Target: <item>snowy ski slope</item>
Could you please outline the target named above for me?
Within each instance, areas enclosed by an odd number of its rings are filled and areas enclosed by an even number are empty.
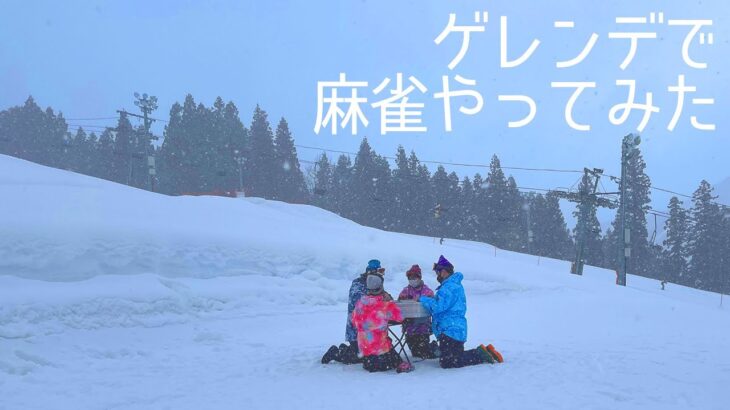
[[[485,244],[447,239],[442,246],[432,238],[386,232],[364,227],[317,208],[249,198],[168,197],[0,155],[0,409],[341,409],[372,405],[416,409],[728,409],[730,373],[730,299],[721,308],[719,295],[669,284],[664,292],[656,281],[629,275],[627,288],[614,286],[614,272],[588,267],[583,277],[568,274],[569,263],[504,251]],[[359,367],[318,363],[328,345],[343,342],[348,284],[371,258],[379,258],[386,268],[386,289],[395,294],[406,284],[404,272],[414,262],[424,267],[426,283],[435,288],[436,283],[427,268],[443,252],[464,274],[468,300],[469,348],[488,341],[498,347],[507,359],[503,365],[441,370],[435,361],[418,362],[412,374],[369,374]]]

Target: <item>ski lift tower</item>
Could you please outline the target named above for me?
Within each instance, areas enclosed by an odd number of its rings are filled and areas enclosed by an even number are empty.
[[[599,182],[604,170],[596,168],[592,169],[584,168],[584,178],[591,178],[591,185],[581,184],[581,188],[578,192],[558,191],[552,191],[556,196],[579,204],[580,214],[581,212],[580,223],[578,227],[578,242],[576,245],[576,253],[575,260],[571,269],[571,273],[579,275],[583,273],[584,260],[585,240],[587,232],[587,217],[586,210],[592,206],[599,207],[616,208],[617,204],[612,200],[600,196],[605,195],[617,194],[612,192],[605,193],[597,192]]]

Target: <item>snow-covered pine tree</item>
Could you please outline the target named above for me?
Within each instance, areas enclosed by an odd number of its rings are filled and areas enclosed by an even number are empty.
[[[689,260],[688,269],[692,286],[702,289],[718,291],[725,286],[725,278],[727,266],[723,265],[723,238],[724,216],[713,195],[713,187],[704,179],[693,195],[693,206],[690,212],[691,216],[691,222],[688,246]]]
[[[730,294],[730,269],[727,268],[730,266],[730,206],[723,205],[725,206],[721,206],[721,211],[723,215],[723,223],[721,231],[721,241],[722,247],[720,264],[723,268],[721,271],[721,281],[725,284],[722,291],[725,295]]]
[[[652,259],[652,254],[649,250],[648,234],[646,216],[646,211],[650,209],[650,179],[645,173],[646,166],[640,151],[636,147],[636,154],[631,156],[627,163],[626,182],[626,193],[628,204],[626,215],[626,227],[631,229],[630,238],[631,255],[627,264],[629,273],[645,276],[656,275],[657,262]],[[616,212],[616,216],[612,224],[611,235],[605,238],[613,244],[615,252],[606,254],[610,259],[606,261],[606,267],[613,269],[618,269],[618,238],[617,233],[620,228],[621,212]],[[619,192],[625,182],[619,181]]]
[[[388,225],[387,209],[393,198],[390,189],[390,177],[391,173],[387,161],[375,153],[370,146],[366,137],[361,142],[352,170],[352,178],[351,193],[353,202],[352,217],[354,221],[373,227],[384,228]]]
[[[86,153],[86,157],[83,162],[84,170],[85,168],[85,174],[96,177],[99,177],[98,160],[99,153],[98,150],[98,137],[95,132],[92,131],[89,135],[86,142],[85,147]]]
[[[108,129],[105,129],[101,134],[98,141],[95,159],[95,163],[94,167],[95,171],[95,176],[108,180],[111,180],[112,176],[112,169],[110,164],[112,164],[114,155],[113,150],[114,141],[112,136],[112,132]]]
[[[476,240],[485,242],[490,236],[487,231],[488,229],[487,221],[489,216],[486,189],[486,183],[480,173],[475,173],[473,180],[473,202],[472,206],[473,212],[473,219],[475,223]]]
[[[458,175],[452,171],[448,176],[449,185],[448,186],[448,195],[449,195],[447,203],[450,208],[448,223],[446,233],[447,237],[455,238],[459,237],[460,233],[458,229],[460,220],[464,216],[463,213],[459,212],[459,207],[462,202],[462,190]]]
[[[223,109],[223,115],[221,119],[220,130],[220,148],[222,159],[220,166],[226,173],[225,186],[225,190],[237,190],[241,189],[242,181],[242,166],[238,160],[246,161],[248,154],[248,131],[243,124],[239,116],[239,110],[233,102],[229,101]]]
[[[404,148],[400,145],[397,149],[395,162],[396,166],[392,173],[392,186],[394,198],[391,211],[392,217],[392,229],[401,232],[416,232],[420,223],[418,215],[416,199],[420,191],[429,189],[421,185],[421,181],[417,178],[417,170],[413,169]]]
[[[574,246],[562,212],[559,207],[559,198],[552,193],[548,193],[544,196],[540,194],[534,195],[531,201],[530,218],[533,234],[533,253],[543,256],[559,259],[569,260],[573,255]]]
[[[170,110],[169,120],[164,130],[164,137],[157,160],[157,170],[159,178],[159,190],[164,193],[173,195],[185,193],[187,186],[186,182],[188,173],[190,169],[187,165],[188,163],[188,152],[189,141],[186,140],[183,115],[183,106],[176,102],[172,106]],[[189,95],[185,98],[192,100],[192,96]]]
[[[226,103],[218,96],[211,109],[201,110],[202,121],[207,124],[205,156],[205,174],[204,191],[222,193],[232,192],[238,189],[240,182],[239,166],[237,159],[242,148],[245,130],[238,117],[238,110],[232,102]]]
[[[510,210],[505,206],[509,204],[507,189],[507,180],[501,168],[500,161],[495,154],[490,161],[490,170],[487,177],[487,186],[485,190],[486,198],[486,213],[482,228],[485,231],[486,241],[498,247],[505,248],[509,243],[507,236],[507,226],[509,219]]]
[[[469,177],[465,176],[462,180],[461,185],[461,194],[457,206],[458,222],[455,228],[457,238],[467,240],[476,240],[479,227],[478,224],[478,219],[475,214],[475,191],[473,183]]]
[[[670,200],[668,207],[670,216],[665,223],[666,238],[663,242],[664,249],[663,252],[663,274],[659,278],[673,283],[686,284],[684,277],[687,273],[687,256],[688,226],[687,211],[683,208],[682,203],[675,195]]]
[[[119,183],[126,184],[131,184],[134,168],[134,161],[139,160],[134,158],[134,137],[135,131],[126,114],[121,114],[117,122],[115,139],[114,140],[114,159],[112,162],[112,180]]]
[[[282,117],[277,127],[275,138],[275,162],[274,173],[278,173],[278,177],[274,180],[275,186],[275,198],[284,201],[292,203],[303,203],[307,202],[306,188],[303,174],[301,170],[293,138],[289,129],[287,121]]]
[[[78,173],[87,174],[89,173],[90,169],[89,157],[91,153],[86,133],[82,127],[79,127],[74,136],[70,138],[69,146],[67,155],[65,157],[65,164],[64,168]]]
[[[211,179],[208,175],[210,155],[206,153],[210,122],[205,122],[206,109],[196,104],[192,95],[188,94],[181,106],[178,102],[172,105],[170,112],[170,119],[165,128],[163,143],[159,151],[158,166],[159,182],[161,191],[169,194],[186,194],[206,192],[210,187],[205,182]]]
[[[0,154],[6,154],[48,166],[61,167],[65,165],[65,156],[67,149],[67,135],[68,127],[62,113],[55,114],[50,107],[43,111],[30,95],[22,106],[12,107],[0,113]]]
[[[514,178],[508,176],[505,192],[505,200],[503,204],[503,234],[505,242],[504,247],[511,250],[522,252],[527,252],[527,232],[528,230],[526,218],[525,200],[517,188],[517,184]]]
[[[250,128],[250,149],[249,156],[245,165],[246,172],[244,180],[249,195],[271,199],[274,194],[273,188],[275,179],[278,174],[275,170],[275,153],[273,139],[273,134],[269,123],[267,113],[257,105],[254,111],[252,122]]]
[[[411,174],[415,176],[414,180],[415,194],[410,198],[413,204],[415,224],[415,233],[422,235],[430,235],[434,226],[433,209],[436,198],[435,194],[430,188],[431,173],[427,166],[421,163],[414,151],[411,151],[408,161]]]
[[[440,164],[431,177],[431,183],[430,190],[434,193],[435,201],[432,206],[435,209],[432,211],[433,223],[432,221],[433,229],[431,235],[437,237],[446,237],[450,236],[449,227],[452,222],[453,216],[452,201],[455,199],[449,195],[450,189],[450,182],[444,167]]]
[[[352,185],[352,164],[349,157],[342,153],[338,158],[337,162],[333,170],[332,179],[331,197],[329,199],[332,211],[346,218],[351,218],[353,214],[353,197],[351,189]]]
[[[333,168],[326,154],[327,153],[322,153],[315,166],[314,182],[312,192],[312,201],[313,205],[332,211],[334,210],[333,201],[334,199],[332,187],[333,175]]]
[[[374,176],[373,181],[374,193],[374,200],[370,208],[371,214],[370,218],[373,222],[373,226],[382,229],[391,230],[394,223],[394,219],[390,212],[390,210],[393,205],[395,196],[393,190],[391,178],[392,174],[389,162],[382,156],[375,154],[374,161]]]

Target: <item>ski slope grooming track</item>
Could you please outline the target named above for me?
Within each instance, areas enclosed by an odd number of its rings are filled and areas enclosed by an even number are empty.
[[[730,381],[730,299],[721,308],[719,295],[668,284],[664,292],[654,280],[629,275],[627,288],[614,286],[615,272],[589,267],[581,277],[568,274],[570,263],[500,250],[486,244],[446,239],[442,246],[435,239],[369,229],[318,208],[250,198],[168,197],[0,155],[0,409],[340,409],[379,405],[416,409],[727,409],[730,405],[727,391]],[[385,289],[394,294],[407,284],[404,271],[417,262],[424,268],[424,280],[435,289],[435,277],[426,269],[442,253],[464,274],[468,303],[468,348],[492,342],[505,356],[505,364],[442,370],[434,360],[419,361],[414,372],[369,374],[360,367],[318,363],[328,345],[343,342],[349,282],[364,269],[368,259],[379,258],[387,269]]]

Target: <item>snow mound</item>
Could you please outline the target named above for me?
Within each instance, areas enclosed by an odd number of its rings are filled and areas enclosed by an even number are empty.
[[[388,269],[386,284],[396,289],[403,284],[403,272],[415,262],[426,268],[440,253],[446,253],[465,274],[473,295],[527,292],[538,289],[557,289],[567,286],[593,290],[597,282],[606,286],[614,280],[614,272],[588,267],[582,280],[566,274],[569,263],[500,250],[488,244],[447,239],[443,246],[434,238],[386,232],[364,227],[319,208],[268,201],[257,198],[175,197],[161,195],[0,155],[0,226],[5,234],[0,239],[0,336],[17,337],[60,331],[64,327],[91,329],[103,326],[157,326],[183,322],[216,311],[242,311],[252,307],[300,305],[334,305],[346,302],[346,287],[372,257],[380,258]],[[683,292],[682,297],[705,302],[710,299],[701,292]],[[635,278],[647,286],[656,286],[652,281]]]

